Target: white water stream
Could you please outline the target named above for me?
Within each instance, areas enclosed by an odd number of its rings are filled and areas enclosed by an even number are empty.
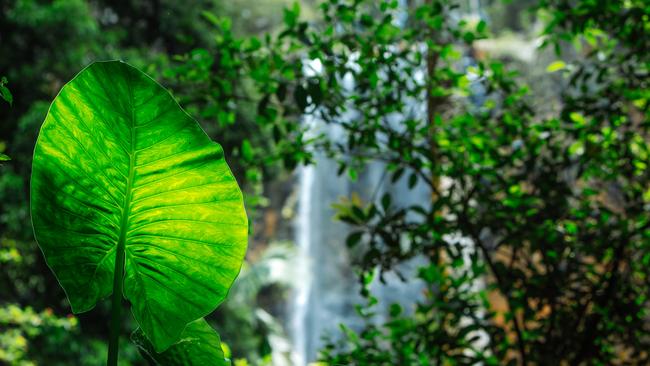
[[[345,245],[345,239],[349,231],[348,226],[334,220],[334,211],[330,205],[343,197],[348,197],[354,192],[366,201],[373,197],[380,197],[385,192],[390,192],[396,204],[401,205],[428,202],[431,196],[430,191],[422,184],[411,190],[407,188],[406,178],[394,184],[386,184],[383,180],[384,164],[380,163],[371,163],[360,173],[358,182],[351,183],[346,176],[338,177],[336,173],[338,165],[321,154],[315,153],[315,165],[300,168],[297,174],[298,196],[294,230],[299,259],[294,270],[296,278],[294,291],[290,302],[288,326],[293,349],[291,361],[294,366],[304,366],[317,360],[317,353],[325,343],[322,336],[331,336],[333,340],[340,336],[339,324],[343,323],[353,329],[359,329],[362,325],[353,305],[362,303],[356,276],[350,264],[351,254]],[[385,308],[392,303],[401,303],[407,312],[421,295],[422,283],[414,281],[404,284],[395,276],[387,275],[387,284],[373,283],[372,292]],[[311,127],[312,133],[324,132],[334,141],[344,139],[342,131],[306,116],[304,123]],[[417,258],[400,268],[407,278],[416,278],[412,274],[423,260]],[[409,108],[412,115],[424,117],[424,105],[414,102]],[[475,10],[480,8],[479,0],[470,0],[470,9]],[[309,67],[316,72],[320,72],[320,63],[317,61]],[[353,80],[344,80],[344,85],[353,88]],[[386,313],[380,310],[377,321],[382,321]],[[403,116],[396,116],[394,121],[398,123]],[[425,76],[421,73],[413,76],[420,79]],[[474,245],[468,240],[467,246]],[[341,118],[354,117],[350,115]]]

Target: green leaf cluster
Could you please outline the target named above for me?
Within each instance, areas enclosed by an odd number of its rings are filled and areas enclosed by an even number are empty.
[[[319,150],[339,163],[339,172],[357,180],[369,162],[382,162],[385,167],[383,184],[430,191],[431,201],[404,205],[393,194],[352,197],[336,204],[339,219],[353,226],[346,244],[353,249],[367,306],[359,306],[359,314],[367,323],[360,331],[343,329],[344,341],[331,343],[323,350],[322,361],[334,364],[576,364],[643,363],[648,361],[648,270],[649,246],[647,121],[648,7],[641,1],[616,2],[556,0],[514,3],[511,7],[533,6],[535,20],[546,24],[543,41],[558,53],[539,70],[560,87],[557,95],[547,98],[525,86],[509,60],[482,56],[478,42],[493,33],[488,22],[458,15],[469,10],[461,1],[437,0],[400,8],[397,1],[353,1],[331,0],[321,3],[321,24],[302,21],[297,6],[285,11],[285,27],[277,37],[243,40],[227,37],[228,54],[206,52],[208,61],[237,65],[235,77],[201,79],[218,91],[232,91],[219,82],[245,79],[254,97],[256,129],[272,133],[272,152],[259,162],[282,162],[287,169],[312,162],[311,153]],[[367,286],[375,277],[382,282],[388,274],[425,285],[424,297],[413,301],[410,313],[393,307],[388,320],[379,326],[373,318],[379,304]],[[306,115],[343,132],[335,139],[308,132],[309,126],[300,122]],[[416,258],[427,261],[415,275],[401,272],[404,263]],[[193,70],[190,57],[178,67]],[[252,152],[242,143],[243,156]]]

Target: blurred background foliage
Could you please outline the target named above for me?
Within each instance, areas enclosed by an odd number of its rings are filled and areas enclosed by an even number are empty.
[[[28,202],[32,148],[50,102],[64,83],[93,60],[123,59],[158,79],[222,146],[245,195],[253,226],[248,259],[228,299],[210,318],[236,365],[293,364],[286,320],[292,285],[301,280],[290,270],[298,264],[290,221],[295,200],[293,171],[323,153],[338,164],[338,173],[355,182],[371,162],[382,162],[382,183],[427,188],[432,201],[405,205],[395,193],[347,198],[335,204],[338,219],[350,225],[351,231],[339,248],[352,251],[363,303],[356,308],[362,327],[342,326],[341,334],[326,342],[317,359],[331,364],[360,365],[515,364],[645,364],[649,362],[650,223],[648,89],[650,5],[644,0],[400,1],[324,1],[240,0],[150,1],[0,0],[0,92],[7,103],[0,104],[0,319],[0,362],[12,365],[96,365],[104,363],[108,303],[89,313],[72,316],[64,294],[33,241]],[[390,272],[422,287],[421,297],[407,300],[411,307],[385,303],[369,287]],[[144,364],[125,334],[121,362],[125,365]],[[310,132],[309,118],[345,132],[343,136]],[[401,274],[400,265],[415,258],[421,262],[415,275]],[[125,319],[125,330],[134,328],[132,319]]]
[[[201,72],[200,67],[178,71],[178,60],[189,54],[213,52],[221,45],[215,42],[219,35],[211,18],[230,19],[229,27],[240,37],[274,33],[283,20],[283,6],[290,5],[287,1],[176,1],[3,1],[0,6],[0,74],[3,78],[1,93],[13,96],[12,104],[3,103],[0,114],[0,152],[12,158],[0,167],[0,331],[0,364],[21,365],[97,365],[105,363],[108,304],[101,304],[97,310],[77,317],[72,315],[64,293],[47,267],[34,241],[30,224],[28,198],[31,157],[36,136],[50,103],[60,88],[82,68],[94,60],[124,59],[174,89],[176,95],[226,149],[240,181],[247,175],[251,177],[248,191],[262,193],[255,172],[248,173],[237,161],[241,156],[232,150],[238,148],[251,125],[250,116],[239,120],[236,128],[232,127],[235,109],[203,104],[197,100],[193,105],[190,100],[199,94],[201,86],[190,74]],[[282,291],[263,290],[270,286],[281,288],[287,280],[269,276],[268,264],[279,258],[288,258],[291,252],[285,244],[272,245],[268,237],[258,239],[259,245],[252,251],[229,302],[210,320],[233,337],[228,342],[235,358],[245,358],[256,364],[270,356],[269,337],[275,334],[285,335],[275,319],[261,308],[259,302],[275,303],[267,297],[282,296]],[[143,364],[125,333],[120,355],[122,364]],[[125,319],[125,331],[132,328],[133,319]],[[250,201],[259,202],[261,194],[250,194]],[[235,71],[234,64],[222,72],[229,73]],[[261,291],[266,291],[267,295],[257,299]]]

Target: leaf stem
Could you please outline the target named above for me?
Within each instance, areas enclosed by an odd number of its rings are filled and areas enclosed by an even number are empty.
[[[124,273],[126,249],[126,239],[129,222],[129,217],[131,213],[132,191],[134,178],[135,164],[135,114],[133,93],[131,87],[130,77],[128,81],[129,86],[131,121],[131,136],[129,156],[129,173],[127,179],[120,225],[120,234],[117,246],[116,260],[115,264],[111,314],[110,333],[107,366],[117,366],[120,333],[122,300]]]
[[[124,242],[120,241],[117,248],[112,299],[111,308],[111,312],[110,333],[108,353],[107,366],[117,366],[119,344],[119,338],[121,331],[121,319],[122,297],[122,292],[124,268],[125,257]]]

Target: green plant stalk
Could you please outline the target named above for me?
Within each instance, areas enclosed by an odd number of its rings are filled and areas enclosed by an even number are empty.
[[[116,254],[113,289],[111,308],[111,314],[110,333],[107,366],[116,366],[118,357],[121,316],[122,300],[125,260],[125,254],[126,228],[128,224],[128,214],[130,210],[131,193],[133,177],[133,169],[129,169],[131,170],[127,183],[127,191],[125,207],[127,212],[122,216],[120,236],[116,250]],[[133,158],[131,157],[130,165],[133,166]]]
[[[107,366],[116,366],[117,364],[119,347],[119,339],[121,327],[122,290],[125,256],[125,251],[118,248],[116,259],[116,264],[114,280],[114,291],[112,295],[111,312],[110,333],[107,362]],[[124,242],[120,241],[118,245],[123,247]]]
[[[134,110],[132,107],[131,112],[131,121],[132,125],[131,132],[131,139],[129,155],[129,175],[127,179],[127,184],[120,226],[120,236],[117,244],[112,300],[109,346],[107,362],[107,366],[117,366],[118,353],[119,349],[119,340],[121,319],[120,315],[122,303],[123,283],[126,251],[125,249],[126,235],[131,209],[132,191],[133,185],[135,160],[134,156],[135,152],[135,121]],[[133,102],[133,95],[129,97]]]

